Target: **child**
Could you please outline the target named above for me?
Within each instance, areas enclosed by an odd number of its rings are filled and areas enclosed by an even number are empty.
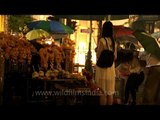
[[[146,67],[146,62],[144,61],[140,61],[140,67],[138,71],[134,72],[131,73],[128,78],[126,83],[125,90],[125,102],[123,103],[128,104],[129,97],[130,93],[132,98],[132,103],[130,104],[135,105],[136,105],[136,92],[137,92],[139,87],[142,83],[144,80],[144,72],[143,72],[145,65]]]
[[[128,77],[130,74],[130,66],[131,68],[130,61],[134,60],[133,59],[133,53],[134,52],[125,50],[119,54],[120,56],[118,58],[120,62],[120,63],[121,64],[117,65],[116,69],[115,73],[116,71],[116,91],[117,91],[114,97],[116,98],[116,102],[118,99],[119,103],[118,104],[124,103],[124,94],[126,82],[128,78]],[[123,59],[124,58],[126,59]]]

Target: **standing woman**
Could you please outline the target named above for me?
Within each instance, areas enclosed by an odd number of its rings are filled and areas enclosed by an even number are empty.
[[[96,53],[97,61],[103,49],[106,48],[111,50],[114,51],[114,61],[111,67],[105,68],[101,68],[97,66],[96,67],[96,72],[95,79],[96,83],[104,92],[104,94],[102,95],[100,95],[100,105],[112,105],[113,103],[113,96],[115,92],[115,61],[117,57],[117,51],[115,42],[113,36],[113,24],[109,21],[108,21],[103,24],[102,35],[102,36],[98,42],[97,49],[96,48]]]

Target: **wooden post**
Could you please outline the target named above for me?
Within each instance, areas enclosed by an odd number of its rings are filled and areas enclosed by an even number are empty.
[[[91,57],[92,59],[91,47],[92,33],[92,18],[91,16],[90,23],[90,36],[89,43],[89,47],[87,55],[86,63],[85,64],[85,68],[86,70],[91,72],[92,73],[93,73],[92,62]]]
[[[0,47],[0,105],[2,105],[3,101],[3,92],[4,78],[4,66],[5,68],[4,62],[5,60],[2,49]]]

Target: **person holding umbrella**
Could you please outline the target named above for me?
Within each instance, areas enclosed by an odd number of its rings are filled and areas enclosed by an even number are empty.
[[[37,51],[32,52],[31,68],[31,73],[34,71],[39,71],[40,61],[39,50],[44,47],[41,43],[42,43],[42,42],[45,38],[50,37],[50,34],[46,31],[42,29],[34,29],[32,30],[31,30],[28,32],[27,33],[25,36],[28,41],[33,45],[36,50]]]
[[[38,39],[34,39],[36,40],[28,41],[35,47],[36,51],[31,53],[33,54],[32,55],[31,66],[32,70],[31,68],[31,73],[35,71],[33,70],[38,71],[39,71],[40,61],[40,59],[39,50],[44,47],[43,45],[38,42],[40,40]],[[34,67],[34,68],[33,69],[33,67]]]
[[[160,104],[160,75],[159,77],[160,71],[160,50],[159,46],[154,38],[150,35],[145,32],[145,25],[143,21],[136,21],[132,24],[132,28],[135,32],[133,34],[138,40],[144,48],[145,50],[142,54],[140,51],[139,58],[141,60],[145,60],[146,62],[145,81],[144,80],[143,104]]]

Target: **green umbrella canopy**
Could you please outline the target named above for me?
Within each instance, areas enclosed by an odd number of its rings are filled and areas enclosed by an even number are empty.
[[[69,34],[75,33],[74,32],[74,30],[70,27],[66,25],[64,25],[64,24],[57,21],[51,20],[52,21],[39,20],[38,21],[34,21],[27,24],[27,26],[30,30],[35,29],[42,29],[50,33],[57,33],[66,34],[64,33]]]
[[[156,32],[155,32],[150,35],[156,38],[156,39],[160,38],[160,31]]]
[[[144,32],[137,31],[132,34],[138,39],[138,40],[147,52],[152,54],[155,55],[159,60],[160,58],[160,48],[155,38],[148,34]]]

